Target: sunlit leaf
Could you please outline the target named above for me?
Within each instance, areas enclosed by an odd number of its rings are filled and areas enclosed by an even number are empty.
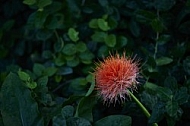
[[[26,86],[31,89],[35,89],[37,87],[37,83],[33,81],[29,82],[26,82]]]
[[[156,58],[156,62],[157,66],[161,66],[169,64],[174,61],[172,60],[174,59],[167,57],[161,57],[157,59]]]
[[[69,28],[68,33],[70,39],[75,42],[79,40],[79,36],[78,38],[79,33],[80,32],[78,32],[73,28]]]
[[[96,42],[103,42],[105,38],[107,35],[107,33],[103,32],[98,32],[98,31],[94,33],[91,37],[92,40]]]
[[[36,2],[36,0],[24,0],[23,3],[29,5],[29,6],[35,4]]]
[[[103,19],[98,19],[98,25],[100,29],[104,31],[108,31],[110,28],[108,24],[108,22]]]
[[[45,69],[43,73],[43,75],[49,76],[53,76],[57,71],[57,68],[53,67],[49,67]]]
[[[86,51],[87,48],[85,43],[83,42],[78,42],[76,45],[76,47],[77,51],[82,52]]]
[[[71,55],[75,54],[77,50],[76,51],[76,47],[75,44],[69,43],[71,44],[66,44],[63,48],[62,52],[67,55]]]
[[[105,38],[105,42],[107,46],[108,45],[110,47],[114,47],[116,44],[116,36],[113,34],[109,34],[111,35],[107,35]]]
[[[18,71],[19,78],[24,81],[29,81],[30,79],[30,75],[25,72],[21,71]]]
[[[89,27],[92,28],[98,28],[98,19],[92,19],[89,23]]]

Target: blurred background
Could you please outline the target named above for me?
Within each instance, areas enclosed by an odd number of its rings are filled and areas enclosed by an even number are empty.
[[[22,125],[29,126],[39,125],[72,126],[76,121],[83,122],[80,126],[87,125],[94,125],[101,126],[101,119],[107,116],[114,115],[124,115],[124,117],[116,116],[107,119],[113,126],[118,125],[118,119],[121,125],[145,126],[155,122],[161,125],[165,125],[172,126],[176,125],[185,126],[190,125],[190,119],[189,115],[190,109],[189,97],[190,89],[190,36],[190,0],[14,0],[10,1],[2,0],[0,2],[0,85],[1,89],[0,96],[0,108],[1,112],[0,119],[0,125],[4,126],[8,126],[14,121],[16,126]],[[107,106],[103,105],[102,100],[95,97],[96,95],[94,88],[95,83],[93,74],[96,62],[102,61],[110,52],[114,54],[115,52],[121,53],[125,52],[127,56],[131,56],[140,59],[141,73],[140,84],[135,94],[153,115],[148,120],[143,114],[136,104],[129,98],[126,103]],[[22,113],[27,118],[21,119]],[[116,122],[112,122],[115,118]],[[128,120],[127,122],[121,120]]]

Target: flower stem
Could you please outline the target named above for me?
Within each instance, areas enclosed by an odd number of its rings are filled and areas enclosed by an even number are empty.
[[[137,96],[132,95],[134,94],[132,93],[128,90],[128,92],[133,99],[138,105],[146,116],[148,118],[150,118],[151,115],[150,114],[146,108],[144,106],[136,97]],[[153,126],[158,126],[158,124],[157,123],[153,123]]]

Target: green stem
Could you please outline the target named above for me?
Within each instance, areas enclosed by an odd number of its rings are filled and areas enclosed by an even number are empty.
[[[134,93],[131,93],[128,89],[128,92],[133,99],[138,105],[146,116],[148,118],[150,118],[151,115],[150,114],[146,108],[144,106],[133,94]],[[153,126],[158,126],[158,124],[157,123],[153,123]]]

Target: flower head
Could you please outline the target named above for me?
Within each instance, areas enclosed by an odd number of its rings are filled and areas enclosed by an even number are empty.
[[[98,95],[102,97],[105,104],[105,102],[111,103],[119,101],[124,102],[125,98],[128,94],[128,89],[135,89],[138,83],[137,79],[139,74],[138,62],[135,62],[135,59],[130,58],[132,57],[127,57],[126,58],[125,53],[121,56],[119,54],[113,55],[111,55],[106,58],[101,62],[97,64],[97,66],[95,70],[96,86],[96,90],[98,91]]]

